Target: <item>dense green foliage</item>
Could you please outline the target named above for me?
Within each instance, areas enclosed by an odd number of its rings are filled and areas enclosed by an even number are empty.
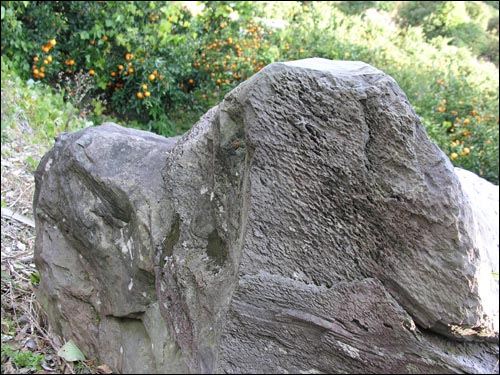
[[[17,350],[13,349],[10,345],[2,345],[1,349],[2,365],[2,373],[4,373],[3,363],[9,358],[11,359],[11,363],[16,370],[27,369],[32,372],[37,371],[41,371],[42,369],[41,365],[45,359],[43,355],[37,354],[27,350],[25,351]]]
[[[152,130],[163,135],[179,134],[188,129],[202,113],[222,100],[226,93],[269,63],[316,56],[325,58],[364,61],[393,76],[405,92],[431,137],[452,160],[455,165],[471,170],[498,184],[498,2],[420,2],[362,1],[316,2],[304,1],[274,2],[225,1],[199,2],[200,7],[193,11],[194,2],[72,2],[50,1],[44,2],[8,1],[2,3],[2,72],[15,72],[24,81],[47,83],[58,91],[81,115],[97,124],[110,115],[116,121]]]

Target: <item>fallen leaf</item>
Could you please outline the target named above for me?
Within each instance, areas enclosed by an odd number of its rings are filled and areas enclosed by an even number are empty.
[[[85,357],[78,347],[74,344],[72,340],[69,340],[58,352],[57,354],[68,362],[79,361],[79,360],[84,361]]]
[[[97,369],[100,373],[105,374],[111,374],[113,373],[111,369],[110,369],[108,365],[104,364],[99,366],[98,365]]]

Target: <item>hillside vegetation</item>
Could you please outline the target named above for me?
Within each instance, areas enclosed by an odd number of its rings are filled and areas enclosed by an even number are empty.
[[[20,77],[19,84],[32,93],[47,85],[65,102],[45,100],[49,112],[75,113],[88,124],[99,124],[106,120],[153,131],[166,136],[184,133],[207,110],[221,101],[227,92],[271,62],[313,57],[364,61],[393,76],[405,92],[431,137],[456,165],[473,171],[498,185],[498,14],[498,2],[482,1],[413,1],[257,2],[241,1],[181,2],[50,1],[44,2],[2,1],[2,85],[6,74]],[[43,122],[46,134],[71,129],[72,121],[59,125],[46,118]]]

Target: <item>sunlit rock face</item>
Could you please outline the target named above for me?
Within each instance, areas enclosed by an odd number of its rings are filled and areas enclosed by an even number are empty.
[[[61,136],[37,168],[34,206],[37,226],[36,262],[42,276],[38,295],[56,332],[76,342],[88,357],[97,357],[116,371],[130,373],[329,373],[498,372],[498,280],[498,238],[475,205],[478,195],[455,172],[447,157],[431,142],[403,92],[392,78],[365,63],[310,59],[270,65],[228,94],[222,103],[210,111],[181,139],[169,139],[111,124]]]

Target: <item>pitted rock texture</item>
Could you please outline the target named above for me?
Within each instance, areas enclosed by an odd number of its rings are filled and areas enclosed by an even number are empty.
[[[364,63],[309,59],[286,63],[273,63],[231,92],[179,140],[166,139],[110,124],[61,137],[41,162],[36,175],[35,215],[37,226],[36,261],[42,275],[39,295],[53,325],[59,333],[76,341],[83,350],[122,372],[260,373],[327,373],[498,372],[498,282],[493,275],[498,254],[498,231],[496,235],[496,257],[490,228],[474,207],[474,194],[464,190],[447,157],[428,139],[425,130],[395,80]]]

